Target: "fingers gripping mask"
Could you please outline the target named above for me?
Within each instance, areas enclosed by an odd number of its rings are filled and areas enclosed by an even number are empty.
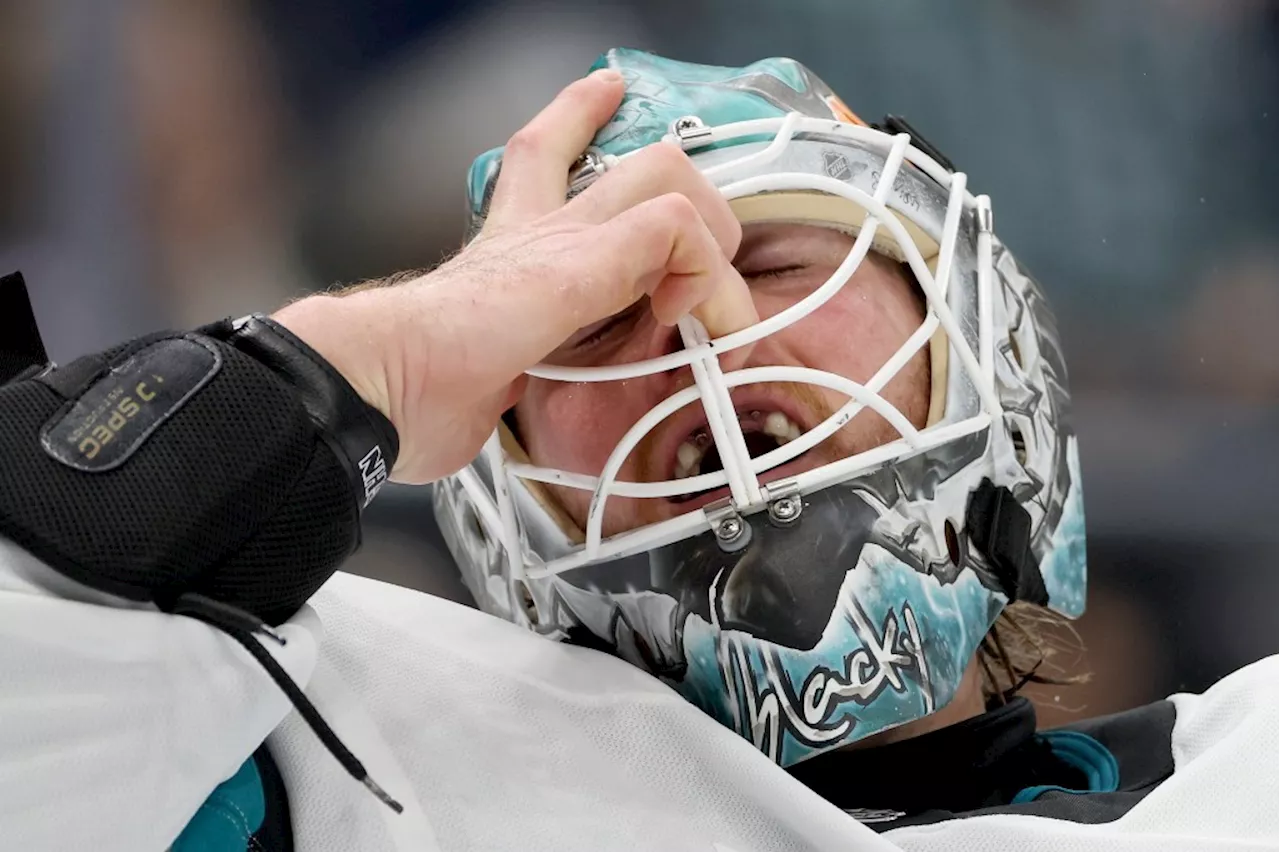
[[[948,704],[983,638],[1005,605],[1021,599],[1076,617],[1083,609],[1085,568],[1080,480],[1064,365],[1053,316],[1040,290],[994,234],[990,200],[969,193],[966,178],[898,119],[876,128],[860,122],[813,73],[791,60],[770,59],[737,69],[693,65],[617,49],[597,62],[621,70],[628,88],[621,107],[570,176],[569,195],[589,190],[594,178],[650,144],[677,144],[719,189],[744,225],[744,243],[736,260],[763,320],[748,328],[715,338],[693,318],[682,320],[669,346],[650,345],[662,334],[640,305],[581,334],[530,372],[529,391],[473,463],[435,488],[436,514],[462,574],[483,609],[553,638],[600,648],[647,669],[784,766],[927,715]],[[501,150],[481,155],[470,172],[472,228],[479,229],[501,167]]]

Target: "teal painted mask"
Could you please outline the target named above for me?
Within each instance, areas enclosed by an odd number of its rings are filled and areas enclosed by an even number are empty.
[[[481,608],[553,638],[601,648],[651,672],[784,766],[931,714],[951,701],[984,636],[1010,601],[1028,601],[1074,617],[1084,610],[1084,528],[1077,445],[1070,423],[1066,370],[1053,315],[1039,287],[994,234],[990,200],[967,191],[967,180],[921,139],[863,124],[810,70],[789,59],[767,59],[739,69],[694,65],[627,50],[612,50],[595,64],[621,71],[627,95],[612,120],[601,129],[567,193],[583,191],[595,177],[651,144],[678,144],[726,197],[743,223],[791,223],[836,228],[855,238],[848,256],[828,281],[764,323],[710,342],[696,320],[681,321],[684,349],[651,361],[572,368],[541,366],[529,372],[546,381],[622,381],[702,364],[704,375],[654,408],[592,476],[530,465],[512,435],[495,434],[481,458],[435,487],[436,517]],[[925,304],[924,320],[893,358],[865,382],[805,367],[761,364],[721,371],[723,353],[782,330],[822,306],[844,285],[871,251],[908,268]],[[687,406],[701,406],[718,465],[660,483],[619,482],[616,471],[644,434]],[[806,383],[845,395],[843,408],[764,452],[747,444],[752,418],[732,407],[738,390],[765,382]],[[806,453],[868,407],[899,431],[893,441],[777,479],[770,471]],[[604,537],[600,522],[610,496],[658,500],[727,487],[726,497],[649,525]],[[931,373],[927,422],[915,427],[880,394],[902,363],[926,350]],[[478,230],[501,169],[501,148],[478,157],[469,176],[470,224]],[[583,525],[566,518],[548,484],[592,491],[591,512]]]

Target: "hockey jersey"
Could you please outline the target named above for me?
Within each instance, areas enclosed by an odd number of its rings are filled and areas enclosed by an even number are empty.
[[[402,588],[339,573],[281,631],[290,641],[269,648],[378,782],[406,806],[397,816],[341,770],[256,663],[235,642],[201,623],[127,603],[75,586],[12,544],[0,543],[0,850],[162,850],[172,846],[198,813],[245,830],[233,809],[201,811],[213,790],[238,775],[265,740],[287,793],[295,848],[301,852],[348,850],[648,850],[704,852],[950,850],[1244,850],[1277,848],[1277,665],[1274,657],[1248,666],[1202,694],[1172,696],[1171,775],[1115,820],[1089,823],[1025,813],[993,813],[876,832],[820,796],[647,674],[599,652],[553,643],[473,610]]]

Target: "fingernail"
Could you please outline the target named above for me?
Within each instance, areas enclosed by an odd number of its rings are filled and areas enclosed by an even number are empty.
[[[622,74],[613,68],[603,68],[597,70],[590,75],[601,81],[611,83],[622,81]]]

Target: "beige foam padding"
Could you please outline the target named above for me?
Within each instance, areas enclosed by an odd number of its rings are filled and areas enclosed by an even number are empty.
[[[815,224],[828,227],[835,226],[855,236],[859,233],[868,215],[866,210],[856,203],[842,197],[811,191],[787,191],[760,194],[732,200],[730,206],[741,223]],[[926,426],[933,426],[943,418],[946,406],[949,348],[947,334],[940,325],[929,343],[931,374],[930,400]],[[903,226],[921,254],[931,272],[936,274],[940,245],[916,225],[895,211],[891,211]],[[874,251],[900,262],[905,262],[905,255],[896,240],[882,229],[878,229],[871,245]]]
[[[534,480],[520,479],[521,483],[534,499],[546,512],[571,542],[575,544],[583,544],[585,540],[585,533],[567,513],[545,484]],[[522,463],[532,464],[528,455],[505,422],[500,420],[498,427],[501,445],[511,460]]]
[[[930,339],[930,363],[931,391],[926,428],[932,426],[941,421],[944,416],[947,398],[949,351],[948,338],[944,329],[940,325]]]
[[[758,194],[733,200],[729,204],[742,224],[765,221],[783,223],[817,223],[840,226],[854,235],[860,232],[868,213],[859,205],[842,197],[811,191],[790,191]],[[915,224],[895,211],[891,211],[902,225],[926,262],[935,261],[940,246]],[[906,260],[903,251],[895,239],[883,229],[878,229],[873,240],[873,250],[900,262]]]

